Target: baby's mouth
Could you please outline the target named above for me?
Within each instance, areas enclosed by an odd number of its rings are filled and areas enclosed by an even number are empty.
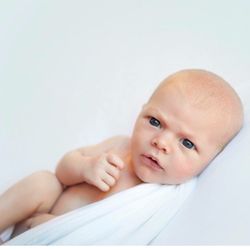
[[[142,155],[142,159],[145,164],[155,169],[161,170],[165,170],[164,169],[160,164],[158,160],[159,159],[157,159],[154,157],[150,155]]]

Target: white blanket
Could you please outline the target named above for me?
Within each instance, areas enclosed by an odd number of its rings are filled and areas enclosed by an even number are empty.
[[[144,183],[113,195],[107,198],[62,215],[29,230],[5,243],[7,245],[123,245],[134,244],[147,245],[153,240],[174,216],[195,186],[196,178],[180,185],[164,185]]]

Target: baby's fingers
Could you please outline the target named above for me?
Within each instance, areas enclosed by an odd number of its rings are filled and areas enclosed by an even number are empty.
[[[113,166],[114,165],[110,165],[106,167],[106,173],[110,175],[116,180],[118,180],[120,177],[120,171],[122,171],[118,168]]]
[[[110,153],[109,153],[107,157],[107,161],[111,164],[120,169],[123,169],[125,165],[123,160],[118,156],[116,154]]]
[[[95,184],[96,187],[102,191],[106,192],[109,191],[110,187],[107,183],[102,180],[101,180],[96,183]]]
[[[102,179],[106,184],[110,187],[114,186],[116,182],[115,178],[114,178],[110,175],[109,174],[105,174]]]

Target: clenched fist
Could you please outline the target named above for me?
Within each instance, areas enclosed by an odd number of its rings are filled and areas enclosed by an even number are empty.
[[[125,165],[123,161],[117,154],[109,152],[110,153],[104,153],[98,156],[94,157],[91,161],[91,166],[89,166],[83,170],[83,175],[85,182],[86,182],[97,187],[98,188],[103,191],[109,191],[110,188],[115,185],[118,180],[120,176],[120,172],[124,167]]]

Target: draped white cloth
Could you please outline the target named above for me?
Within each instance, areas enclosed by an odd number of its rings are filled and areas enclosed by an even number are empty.
[[[7,245],[131,245],[148,245],[153,240],[175,215],[194,188],[196,183],[196,177],[188,182],[178,185],[165,185],[144,183],[113,195],[107,198],[102,200],[64,214],[29,230],[5,243]]]

